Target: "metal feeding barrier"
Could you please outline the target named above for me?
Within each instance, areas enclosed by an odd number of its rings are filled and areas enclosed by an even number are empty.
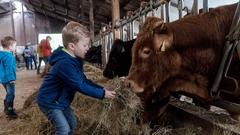
[[[230,30],[229,34],[226,37],[226,42],[224,48],[223,56],[215,79],[211,89],[210,93],[212,97],[217,99],[221,96],[222,98],[223,96],[225,100],[219,100],[213,101],[213,105],[226,109],[233,114],[240,114],[240,101],[239,99],[240,93],[238,81],[240,81],[235,77],[229,75],[229,70],[233,57],[237,50],[239,63],[240,61],[240,0],[236,9],[232,24]],[[221,82],[228,82],[229,86],[228,88],[221,89],[220,86]]]
[[[134,11],[132,11],[126,16],[124,18],[114,22],[115,24],[110,23],[102,28],[99,37],[95,42],[95,46],[98,45],[102,45],[102,52],[103,56],[102,57],[103,65],[105,65],[108,60],[108,58],[112,44],[115,39],[113,35],[113,29],[117,29],[120,30],[120,39],[124,41],[132,40],[132,39],[136,38],[136,36],[139,30],[139,28],[144,22],[147,16],[156,16],[161,18],[165,20],[165,22],[169,22],[170,20],[170,14],[169,10],[171,6],[177,9],[179,17],[179,19],[181,18],[183,14],[182,12],[186,10],[186,7],[183,7],[183,0],[178,0],[177,3],[168,2],[168,0],[150,0],[150,1],[144,4],[138,9]],[[114,28],[111,27],[114,26]]]
[[[211,95],[214,96],[219,95],[220,89],[219,91],[219,86],[221,81],[223,78],[223,77],[227,79],[232,80],[234,85],[235,85],[235,90],[234,88],[233,93],[237,93],[236,92],[238,88],[238,82],[235,78],[228,76],[229,67],[232,60],[233,55],[236,50],[239,51],[240,41],[239,43],[240,37],[240,6],[239,2],[237,7],[230,30],[229,34],[226,37],[226,42],[224,48],[224,54],[221,61],[220,66],[217,73],[215,80],[211,89]],[[239,57],[240,59],[240,54]]]

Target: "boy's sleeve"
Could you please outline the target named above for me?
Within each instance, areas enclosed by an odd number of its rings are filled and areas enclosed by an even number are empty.
[[[6,80],[11,81],[15,81],[16,79],[16,72],[13,70],[16,69],[12,66],[16,66],[14,64],[14,60],[15,60],[13,56],[9,55],[10,56],[6,57],[6,59],[4,63],[4,66],[6,70],[5,74]]]
[[[83,72],[79,72],[79,70],[77,70],[75,66],[74,66],[68,62],[61,62],[57,63],[56,67],[58,70],[58,75],[64,82],[65,83],[73,89],[78,91],[86,95],[100,99],[103,99],[105,94],[103,87],[97,85],[92,83],[90,83],[90,81],[86,79],[85,74],[84,76]]]
[[[88,79],[86,79],[86,80],[88,84],[98,88],[102,88],[103,90],[103,87],[95,83]],[[86,77],[85,76],[85,78],[86,78]]]

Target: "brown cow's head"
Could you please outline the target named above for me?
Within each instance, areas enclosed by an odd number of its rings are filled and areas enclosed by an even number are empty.
[[[132,49],[132,64],[128,75],[128,79],[133,89],[133,91],[139,95],[143,101],[145,109],[144,118],[147,120],[151,120],[155,118],[153,117],[158,117],[165,109],[168,102],[170,93],[165,89],[163,83],[170,77],[178,73],[181,61],[180,57],[176,51],[174,51],[173,40],[173,36],[171,31],[168,27],[168,24],[165,24],[161,19],[154,17],[150,17],[146,19],[146,20],[139,33]]]
[[[140,93],[144,92],[144,89],[148,89],[148,93],[149,93],[149,89],[153,90],[150,93],[155,93],[157,89],[160,89],[162,83],[172,75],[177,73],[181,62],[181,59],[177,52],[174,51],[173,40],[173,36],[171,31],[168,27],[168,24],[165,24],[161,19],[154,17],[147,18],[138,35],[133,47],[132,52],[132,64],[129,73],[128,78],[133,88],[133,92]]]

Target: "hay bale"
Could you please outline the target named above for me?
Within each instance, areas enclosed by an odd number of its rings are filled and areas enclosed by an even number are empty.
[[[73,103],[73,107],[75,108],[77,116],[80,122],[80,126],[78,129],[78,133],[80,132],[83,134],[100,134],[111,135],[134,134],[139,134],[146,133],[145,129],[147,129],[145,125],[137,125],[137,121],[141,118],[142,106],[139,98],[128,89],[124,87],[123,82],[119,79],[115,79],[107,82],[110,87],[114,87],[114,91],[118,93],[114,100],[109,100],[99,101],[95,99],[78,94]]]
[[[87,135],[147,135],[152,134],[156,135],[163,134],[170,134],[171,128],[158,126],[157,128],[151,129],[148,124],[143,125],[138,122],[141,121],[141,117],[143,109],[140,100],[129,88],[125,87],[123,80],[117,78],[112,80],[108,80],[102,76],[102,70],[90,65],[84,65],[84,70],[87,77],[95,82],[100,83],[106,87],[111,87],[117,94],[115,99],[111,100],[106,100],[101,101],[94,98],[88,97],[79,93],[77,93],[72,104],[72,106],[77,117],[78,127],[74,134]],[[21,134],[28,135],[51,135],[54,131],[54,129],[39,109],[35,101],[36,96],[38,92],[35,92],[27,99],[22,110],[19,110],[19,118],[13,121],[9,121],[5,128],[1,130],[1,134],[6,134],[17,135]]]
[[[25,101],[23,107],[24,110],[30,107],[30,106],[35,104],[36,102],[36,98],[38,91],[37,90],[29,96]]]

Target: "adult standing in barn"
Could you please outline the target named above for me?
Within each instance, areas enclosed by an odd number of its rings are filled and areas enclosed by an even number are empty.
[[[4,87],[6,91],[6,96],[4,100],[4,113],[10,118],[17,118],[17,115],[13,107],[15,95],[15,89],[16,71],[16,61],[14,55],[16,43],[16,41],[13,37],[7,36],[1,40],[2,48],[3,46],[3,51],[0,51],[0,82]]]
[[[83,60],[88,49],[89,44],[90,40],[89,36],[89,32],[86,27],[76,22],[70,22],[62,29],[62,36],[63,40],[64,48],[60,48],[55,51],[50,57],[49,62],[51,66],[51,70],[47,74],[44,79],[39,90],[37,98],[37,102],[41,111],[44,113],[54,126],[56,129],[56,135],[66,135],[73,134],[73,130],[77,127],[77,123],[76,118],[70,106],[70,105],[73,100],[74,96],[77,91],[86,95],[96,98],[100,99],[107,98],[114,98],[116,93],[100,86],[94,83],[87,79],[83,72]]]
[[[23,51],[23,55],[25,62],[26,68],[28,71],[30,67],[32,70],[32,59],[31,58],[32,52],[28,45],[26,45],[24,50]]]
[[[44,64],[48,63],[49,57],[51,55],[51,51],[52,49],[50,44],[51,38],[50,36],[47,36],[46,39],[42,39],[40,43],[40,47],[42,52],[44,62],[46,63]]]

